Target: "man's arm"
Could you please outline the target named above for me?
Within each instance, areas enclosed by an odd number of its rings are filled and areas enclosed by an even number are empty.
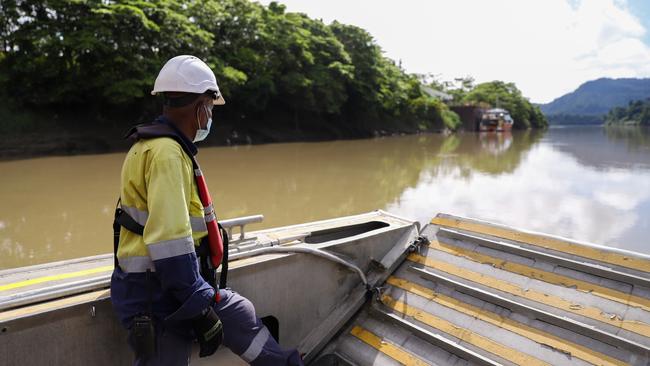
[[[149,214],[144,231],[144,241],[155,267],[156,273],[161,283],[163,290],[171,292],[183,305],[168,318],[175,320],[189,319],[198,315],[214,302],[215,290],[203,280],[199,273],[198,264],[193,241],[188,209],[188,202],[191,192],[192,176],[181,156],[174,155],[161,159],[152,159],[147,178],[147,202]]]

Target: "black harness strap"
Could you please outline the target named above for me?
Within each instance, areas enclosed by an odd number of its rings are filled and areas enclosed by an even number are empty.
[[[229,241],[228,232],[219,224],[218,224],[222,237],[224,247],[222,260],[220,277],[219,288],[223,289],[227,288],[228,261],[228,254],[229,250],[228,249]]]
[[[116,209],[116,221],[122,226],[128,230],[141,236],[143,236],[144,226],[136,222],[130,215],[120,208]]]
[[[132,232],[142,236],[144,230],[144,226],[138,223],[127,213],[119,207],[120,199],[118,199],[118,206],[115,210],[113,226],[114,238],[114,264],[116,268],[119,265],[117,256],[117,252],[119,244],[120,232],[120,227],[123,227]]]
[[[115,218],[113,222],[113,230],[114,238],[113,236],[114,241],[113,245],[114,253],[114,268],[118,268],[119,265],[117,256],[117,252],[119,244],[120,234],[120,225],[117,221],[116,219],[117,215],[117,210],[116,208]]]
[[[119,207],[121,202],[121,198],[119,198],[116,205],[113,224],[114,240],[114,268],[118,268],[119,264],[117,252],[119,246],[120,232],[120,228],[123,227],[130,231],[142,236],[144,230],[144,226],[136,222],[129,214]],[[136,319],[135,322],[141,321],[146,322],[133,327],[138,327],[146,324],[147,330],[151,325],[151,319],[153,319],[153,299],[150,269],[147,269],[145,275],[147,286],[148,299],[147,302],[147,314],[148,318],[144,318]],[[153,332],[149,328],[151,337],[153,337]]]

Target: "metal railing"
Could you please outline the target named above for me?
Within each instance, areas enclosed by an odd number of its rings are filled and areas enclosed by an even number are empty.
[[[245,226],[249,224],[259,223],[263,221],[264,215],[256,215],[248,216],[219,221],[220,223],[227,231],[229,239],[233,242],[240,242],[246,240],[245,233]],[[235,240],[233,237],[233,231],[232,233],[234,227],[239,227],[240,236]],[[253,237],[248,239],[254,239]]]

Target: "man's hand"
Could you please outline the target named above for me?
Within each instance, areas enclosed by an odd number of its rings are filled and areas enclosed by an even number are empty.
[[[221,321],[211,306],[209,306],[202,314],[192,319],[192,325],[200,346],[200,350],[199,357],[206,357],[214,354],[222,342],[223,338],[223,327]]]

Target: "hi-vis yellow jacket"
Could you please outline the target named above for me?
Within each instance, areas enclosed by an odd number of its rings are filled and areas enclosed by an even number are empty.
[[[208,234],[203,214],[203,207],[199,198],[194,178],[192,163],[177,142],[167,137],[161,137],[149,140],[140,140],[131,148],[123,165],[121,179],[121,208],[145,228],[143,237],[122,228],[117,255],[123,270],[127,272],[144,272],[147,268],[153,269],[152,260],[161,259],[177,254],[193,252],[195,243]]]
[[[111,296],[114,307],[125,326],[129,327],[133,317],[148,312],[150,298],[154,318],[172,323],[181,328],[186,328],[182,321],[194,317],[213,302],[215,290],[200,277],[195,248],[207,233],[202,206],[194,179],[192,162],[179,143],[170,137],[158,137],[150,139],[140,139],[130,149],[123,164],[121,178],[121,206],[135,221],[144,226],[144,231],[142,236],[121,227],[117,256],[119,265],[114,271],[111,283]],[[163,117],[159,117],[155,122],[167,124],[196,154],[196,146]],[[148,280],[146,270],[150,271]]]

